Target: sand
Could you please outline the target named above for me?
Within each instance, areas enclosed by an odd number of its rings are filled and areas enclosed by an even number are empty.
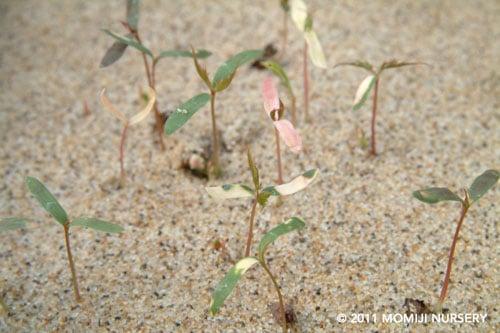
[[[211,246],[213,240],[223,240],[232,259],[242,257],[250,201],[215,202],[205,193],[204,186],[250,180],[245,157],[245,145],[251,145],[265,184],[272,183],[276,177],[272,126],[262,109],[259,86],[266,73],[243,67],[232,84],[217,100],[217,113],[226,148],[222,155],[224,178],[210,182],[194,177],[180,168],[182,156],[207,144],[210,137],[209,108],[205,107],[181,131],[166,139],[167,150],[161,153],[151,137],[153,117],[129,132],[126,157],[127,187],[116,190],[112,180],[119,174],[118,151],[120,125],[98,102],[98,92],[105,86],[111,99],[129,115],[140,108],[138,90],[146,84],[140,55],[132,49],[114,66],[99,70],[99,61],[112,40],[98,29],[107,28],[120,32],[124,11],[123,1],[11,1],[0,4],[0,78],[0,172],[3,179],[0,189],[0,215],[32,217],[27,230],[0,234],[0,294],[11,311],[0,319],[1,332],[96,332],[100,331],[229,332],[273,332],[279,330],[267,306],[276,300],[273,288],[261,269],[250,269],[217,317],[208,314],[211,291],[232,264]],[[367,313],[372,314],[404,313],[404,298],[420,299],[431,305],[437,300],[459,208],[457,204],[424,205],[411,197],[411,191],[434,184],[458,191],[486,169],[498,167],[500,155],[499,79],[499,3],[495,1],[309,1],[315,17],[314,25],[327,54],[328,70],[312,69],[311,124],[298,123],[306,147],[300,156],[284,151],[285,179],[317,166],[321,177],[307,190],[258,212],[255,238],[292,215],[302,217],[308,226],[303,231],[284,237],[271,246],[268,257],[288,302],[293,303],[301,332],[499,331],[498,306],[500,277],[498,273],[498,189],[492,191],[470,210],[461,233],[446,307],[452,313],[488,313],[485,324],[353,324],[336,322],[337,314]],[[205,63],[211,73],[229,56],[243,49],[264,47],[269,42],[280,43],[281,11],[277,1],[147,1],[143,3],[140,27],[143,40],[152,50],[186,48],[191,44],[215,52]],[[83,300],[81,304],[74,303],[61,228],[32,199],[23,183],[27,174],[40,178],[53,192],[72,216],[97,216],[125,226],[126,232],[118,236],[76,229],[71,236]],[[376,64],[391,58],[429,62],[432,66],[384,72],[381,82],[377,130],[380,155],[372,159],[358,146],[357,127],[369,134],[369,105],[354,113],[350,108],[356,87],[366,74],[357,68],[332,68],[338,62],[365,58]],[[188,59],[164,59],[158,66],[157,91],[160,110],[168,111],[205,89]],[[290,41],[285,60],[302,111],[301,80],[301,36],[290,23]],[[83,116],[82,100],[87,100],[91,115]]]

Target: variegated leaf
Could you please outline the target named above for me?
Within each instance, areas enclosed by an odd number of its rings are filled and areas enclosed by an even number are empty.
[[[244,198],[250,198],[254,196],[254,192],[248,185],[242,184],[226,184],[221,186],[207,187],[206,188],[207,193],[212,197],[216,199],[223,199]]]
[[[353,110],[357,110],[361,108],[367,99],[376,81],[376,76],[374,75],[369,75],[369,76],[365,78],[359,86],[356,92],[355,97],[353,104]]]
[[[319,173],[318,169],[313,169],[306,172],[287,183],[280,185],[272,186],[264,188],[263,192],[265,191],[270,193],[274,196],[284,196],[293,194],[302,190],[312,183]]]
[[[308,47],[309,55],[313,64],[318,67],[323,68],[327,67],[325,58],[322,47],[316,34],[313,30],[307,30],[304,34]]]

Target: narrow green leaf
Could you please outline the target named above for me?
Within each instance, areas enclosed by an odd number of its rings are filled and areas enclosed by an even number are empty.
[[[2,232],[19,229],[24,228],[25,228],[27,220],[27,219],[20,217],[7,217],[5,218],[1,218],[0,221],[0,233]]]
[[[70,223],[70,227],[80,227],[89,228],[98,231],[110,233],[119,233],[125,230],[124,228],[118,225],[102,220],[95,218],[80,217],[75,219]]]
[[[215,74],[212,82],[212,86],[216,86],[219,82],[224,80],[231,76],[238,68],[244,64],[262,57],[263,53],[263,50],[247,50],[237,54],[229,59],[220,66],[217,70]]]
[[[248,148],[247,153],[248,164],[251,172],[255,190],[259,190],[260,186],[259,171],[254,163],[250,148]]]
[[[437,203],[443,201],[455,201],[462,202],[462,199],[456,194],[447,188],[439,187],[434,187],[415,191],[413,192],[413,196],[417,199],[423,202],[432,204]]]
[[[292,217],[287,220],[283,223],[275,227],[264,235],[261,240],[259,244],[258,251],[258,255],[261,260],[263,260],[265,252],[268,246],[275,241],[278,237],[296,230],[299,230],[305,227],[305,223],[301,219],[296,217]]]
[[[257,258],[251,257],[246,257],[237,262],[228,272],[225,276],[219,283],[216,287],[212,295],[212,298],[210,306],[210,311],[212,315],[215,315],[219,310],[238,282],[243,274],[250,268],[258,262]]]
[[[199,64],[197,55],[193,47],[191,47],[191,55],[193,59],[195,66],[197,72],[199,76],[204,82],[208,88],[209,90],[213,90],[213,88],[209,78],[208,73],[205,67],[203,67]]]
[[[106,52],[104,56],[101,61],[100,66],[102,68],[109,66],[114,63],[121,58],[125,51],[128,46],[127,44],[123,43],[120,41],[115,41],[112,45]],[[129,33],[126,37],[128,38],[132,38],[134,36],[130,34]]]
[[[103,29],[104,32],[110,36],[123,43],[135,48],[141,52],[142,52],[148,55],[152,58],[154,58],[153,53],[147,48],[145,46],[134,39],[124,36],[119,35],[109,30],[105,29]]]
[[[356,92],[355,97],[353,104],[353,110],[356,111],[360,109],[364,104],[368,98],[369,95],[376,81],[376,76],[374,75],[370,75],[364,79],[358,88]]]
[[[137,31],[138,29],[139,16],[140,10],[139,11],[140,0],[127,0],[127,23],[132,30]]]
[[[359,61],[349,62],[344,62],[336,64],[334,67],[345,66],[352,66],[362,68],[367,70],[373,73],[375,73],[375,72],[372,65],[369,62],[361,60],[357,60]]]
[[[222,80],[217,82],[217,83],[213,88],[216,92],[220,92],[228,88],[234,77],[236,73],[236,71],[234,71],[231,75],[227,77]]]
[[[275,186],[270,186],[263,189],[262,192],[269,192],[273,196],[283,196],[293,194],[302,190],[312,183],[319,173],[318,169],[312,169],[295,178],[291,181],[287,183]]]
[[[470,197],[472,200],[472,202],[476,201],[481,198],[484,194],[496,184],[500,176],[500,172],[496,170],[491,169],[486,171],[476,178],[473,182],[469,189]]]
[[[157,58],[159,59],[167,57],[179,57],[192,58],[193,56],[192,52],[188,50],[166,50],[168,51],[163,51],[159,54]],[[198,49],[195,54],[198,59],[204,59],[210,56],[212,53],[208,51],[203,49]]]
[[[183,126],[197,111],[207,103],[210,98],[210,95],[206,93],[202,93],[192,98],[186,102],[177,107],[175,111],[169,116],[164,126],[164,130],[166,135],[170,135]]]
[[[254,197],[254,192],[248,185],[242,184],[224,184],[226,185],[219,186],[207,187],[205,188],[208,194],[212,197],[216,199],[224,199],[243,198]]]
[[[271,60],[262,62],[263,66],[268,69],[279,78],[282,84],[286,87],[288,91],[291,96],[295,96],[294,95],[291,84],[288,77],[286,73],[280,64],[274,61]]]
[[[407,62],[395,60],[394,59],[392,60],[384,62],[380,67],[379,72],[379,73],[386,69],[397,68],[406,66],[410,66],[423,65],[430,66],[429,64],[422,62]]]
[[[26,177],[26,183],[28,188],[33,195],[45,210],[51,214],[59,223],[63,225],[68,222],[68,217],[66,212],[59,203],[56,199],[44,185],[37,179],[33,177]]]

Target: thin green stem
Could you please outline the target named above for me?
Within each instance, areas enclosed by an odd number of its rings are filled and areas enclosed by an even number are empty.
[[[220,148],[219,138],[216,121],[215,110],[215,102],[216,92],[211,90],[211,108],[212,130],[212,149],[213,147],[212,156],[212,174],[217,178],[220,174],[220,164],[219,160]]]
[[[372,108],[371,132],[371,155],[375,156],[377,155],[376,148],[376,123],[377,105],[378,93],[379,79],[379,75],[377,75],[376,78],[374,89]]]
[[[64,226],[65,243],[66,245],[67,255],[71,272],[72,278],[72,283],[76,300],[77,302],[81,302],[81,297],[79,291],[76,272],[70,247],[69,234],[69,222],[67,222]]]
[[[439,300],[439,308],[441,308],[447,295],[448,288],[451,274],[452,266],[456,244],[458,240],[459,233],[469,207],[469,205],[466,198],[466,201],[462,205],[461,215],[460,216],[455,232],[451,245],[449,254],[447,267],[441,292]]]
[[[280,288],[275,278],[268,267],[263,257],[263,256],[259,258],[259,260],[260,264],[269,276],[273,284],[278,296],[279,301],[280,313],[281,317],[283,333],[287,333],[287,326],[285,310],[283,298],[281,293]]]
[[[251,247],[253,235],[253,228],[256,211],[257,203],[257,199],[254,199],[251,211],[251,215],[250,216],[248,229],[245,253],[245,257],[251,256],[250,255]]]

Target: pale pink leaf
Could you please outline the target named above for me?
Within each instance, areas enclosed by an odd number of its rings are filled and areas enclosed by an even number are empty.
[[[274,125],[287,146],[295,153],[299,153],[302,148],[302,141],[300,136],[295,128],[291,122],[285,119],[274,121]]]
[[[262,93],[264,104],[264,108],[267,113],[271,116],[271,111],[280,109],[280,104],[277,87],[274,81],[273,77],[268,77],[263,81],[262,88]]]

